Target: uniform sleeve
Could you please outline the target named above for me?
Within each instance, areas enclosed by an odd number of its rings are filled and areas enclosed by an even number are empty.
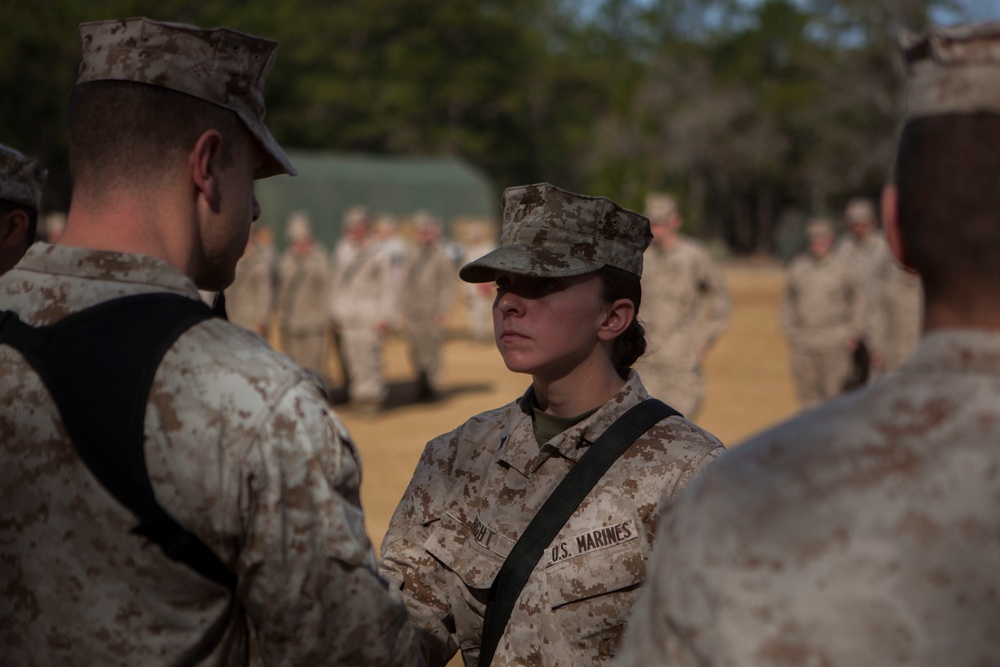
[[[443,565],[424,548],[432,526],[443,513],[448,481],[452,476],[457,439],[453,433],[431,441],[424,450],[410,483],[392,518],[381,548],[380,572],[390,581],[393,588],[401,592],[420,639],[424,659],[429,667],[445,665],[459,649],[454,635],[455,623],[449,594],[450,578]]]
[[[364,527],[359,495],[360,471],[358,456],[342,425],[327,407],[316,389],[304,382],[293,387],[265,421],[244,465],[239,503],[244,529],[237,569],[239,582],[238,595],[256,632],[261,659],[266,665],[419,665],[416,637],[401,599],[378,574],[374,554]]]
[[[446,314],[450,311],[453,304],[456,278],[457,274],[451,260],[445,255],[440,258],[438,265],[438,281],[439,288],[437,296],[438,300],[438,306],[437,311],[441,314]]]
[[[699,281],[699,290],[701,297],[701,308],[702,346],[711,346],[724,330],[728,323],[731,312],[731,299],[721,269],[706,253],[701,262]]]

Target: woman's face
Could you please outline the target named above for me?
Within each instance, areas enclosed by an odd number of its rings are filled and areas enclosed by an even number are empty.
[[[496,278],[497,293],[493,306],[493,319],[496,344],[509,370],[551,380],[563,377],[598,354],[606,354],[600,347],[597,332],[606,317],[607,304],[602,300],[602,282],[596,272],[571,277],[539,278],[498,271]]]

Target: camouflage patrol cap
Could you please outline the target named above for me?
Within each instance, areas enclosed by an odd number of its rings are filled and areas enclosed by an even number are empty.
[[[370,229],[372,222],[372,217],[367,207],[360,205],[355,205],[345,211],[343,215],[343,231],[351,231],[363,228]]]
[[[876,217],[875,208],[873,202],[869,199],[861,197],[857,197],[849,200],[845,209],[844,218],[848,224],[861,223],[871,223],[875,221]]]
[[[663,221],[678,213],[678,206],[675,197],[667,193],[657,192],[652,192],[647,194],[645,201],[645,207],[644,214],[649,218],[651,222]]]
[[[908,119],[934,115],[979,112],[1000,113],[1000,22],[996,21],[945,28],[936,26],[919,36],[906,30],[902,32],[899,40],[908,72],[909,84],[906,115]]]
[[[0,144],[0,199],[22,205],[36,210],[40,209],[41,193],[47,177],[47,171],[35,160],[6,145]]]
[[[622,208],[606,197],[586,196],[569,192],[546,183],[509,188],[503,192],[501,246],[480,258],[463,266],[459,273],[461,280],[472,283],[491,282],[498,270],[524,275],[546,277],[581,275],[611,265],[641,277],[642,257],[652,238],[648,219],[637,213]]]
[[[832,238],[834,235],[834,228],[830,221],[826,218],[813,218],[808,223],[806,229],[807,238],[811,241]]]
[[[82,55],[77,84],[106,80],[127,81],[157,86],[187,94],[233,111],[264,150],[265,163],[254,177],[261,178],[284,173],[295,175],[296,171],[265,125],[264,78],[275,62],[277,43],[226,28],[204,29],[185,24],[157,22],[142,17],[116,20],[82,23],[79,27]]]

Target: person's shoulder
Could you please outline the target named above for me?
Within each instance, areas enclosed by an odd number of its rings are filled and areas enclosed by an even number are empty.
[[[863,446],[858,444],[878,439],[877,428],[869,398],[870,388],[846,395],[804,412],[733,446],[691,486],[688,511],[735,520],[742,516],[752,516],[759,524],[780,522],[784,514],[797,512],[798,508],[814,506],[821,495],[825,501],[847,490],[838,486],[838,457],[854,457]]]
[[[664,419],[655,424],[643,434],[640,438],[644,445],[643,449],[648,453],[657,451],[674,456],[680,453],[688,457],[699,458],[716,450],[723,451],[724,447],[720,440],[710,432],[679,415],[675,415]]]
[[[286,356],[271,348],[259,335],[219,318],[214,318],[194,326],[178,338],[164,359],[178,376],[178,381],[204,385],[204,389],[212,388],[202,396],[205,401],[221,400],[222,396],[242,395],[253,403],[269,404],[278,401],[282,392],[298,384],[317,388],[317,396],[322,399],[323,393],[317,379]]]

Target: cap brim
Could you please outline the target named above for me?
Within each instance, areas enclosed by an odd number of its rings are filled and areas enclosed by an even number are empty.
[[[291,176],[296,176],[298,172],[292,165],[289,159],[277,142],[264,125],[258,121],[241,112],[236,112],[244,124],[257,141],[264,153],[264,163],[255,175],[256,180],[282,174],[287,174]]]
[[[516,244],[503,246],[494,250],[480,258],[463,266],[458,273],[461,280],[471,283],[481,283],[494,281],[497,271],[503,271],[515,274],[539,277],[553,277],[581,275],[601,268],[605,265],[599,262],[572,257],[568,257],[561,253],[556,253],[546,248]]]

